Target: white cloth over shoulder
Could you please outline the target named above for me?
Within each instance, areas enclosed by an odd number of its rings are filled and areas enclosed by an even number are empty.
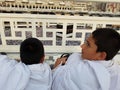
[[[41,64],[37,64],[29,65],[28,66],[22,63],[23,62],[18,62],[14,60],[10,60],[6,55],[0,55],[0,90],[50,90],[51,88],[52,80],[52,76],[50,67],[46,64],[45,63]]]
[[[51,70],[49,66],[47,65],[49,64],[44,63],[42,64],[38,64],[28,65],[29,68],[31,72],[30,79],[30,80],[26,88],[24,89],[27,90],[51,90],[52,78]]]
[[[112,61],[111,59],[110,61],[106,61],[98,62],[104,65],[107,69],[109,72],[111,77],[111,81],[110,88],[109,90],[120,90],[120,65],[119,65],[115,63],[114,64],[114,60]]]
[[[24,65],[24,64],[20,62],[18,64],[18,62],[14,60],[10,60],[6,55],[0,55],[0,90],[24,90],[25,87],[29,80],[30,74],[30,72],[26,65]]]
[[[52,90],[109,90],[110,84],[110,75],[106,68],[102,65],[98,63],[93,61],[83,60],[82,59],[79,53],[75,53],[71,55],[68,59],[65,65],[64,66],[60,66],[56,68],[53,72],[53,79]]]

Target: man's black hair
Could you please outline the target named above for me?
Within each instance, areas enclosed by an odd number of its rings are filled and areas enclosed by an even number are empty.
[[[97,52],[106,52],[107,53],[106,60],[110,60],[111,59],[117,54],[120,49],[120,34],[115,30],[111,28],[100,28],[98,29],[94,31],[93,31],[92,35],[95,40],[95,43],[97,46],[98,47]]]
[[[44,48],[42,43],[39,39],[35,38],[29,38],[25,40],[21,43],[20,50],[20,55],[21,61],[27,65],[33,64],[37,64],[41,62],[39,61],[43,58],[44,54]]]

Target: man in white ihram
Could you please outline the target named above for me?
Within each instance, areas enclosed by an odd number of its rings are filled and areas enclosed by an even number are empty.
[[[24,40],[21,45],[20,48],[20,54],[21,60],[22,61],[18,62],[14,60],[10,60],[6,55],[0,55],[0,90],[51,90],[52,78],[51,70],[49,66],[45,63],[44,62],[44,49],[42,44],[41,41],[35,38],[29,38],[25,40]]]
[[[101,28],[94,31],[93,31],[92,35],[89,36],[84,44],[81,46],[82,50],[82,54],[78,53],[74,53],[70,56],[68,58],[66,62],[66,58],[62,58],[58,59],[57,60],[54,66],[55,68],[53,71],[53,79],[52,90],[120,90],[120,66],[114,63],[112,59],[118,52],[120,49],[120,34],[115,31],[115,30],[108,28]],[[62,64],[66,64],[64,65],[62,67]]]

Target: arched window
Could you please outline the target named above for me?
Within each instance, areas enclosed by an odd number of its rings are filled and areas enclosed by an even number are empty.
[[[35,5],[33,5],[33,8],[35,8]]]
[[[26,7],[29,8],[28,4]]]
[[[19,8],[21,8],[21,5],[19,5]]]
[[[38,6],[35,7],[38,8]]]
[[[11,6],[14,7],[13,3]]]
[[[44,9],[44,6],[41,8]]]
[[[16,9],[17,7],[17,5],[15,4]]]
[[[24,4],[22,7],[25,8]]]
[[[59,7],[56,8],[59,9]]]

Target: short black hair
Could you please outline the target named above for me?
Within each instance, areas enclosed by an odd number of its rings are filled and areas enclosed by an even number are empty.
[[[40,63],[40,61],[44,55],[44,48],[42,43],[39,39],[35,38],[28,38],[26,39],[21,43],[20,48],[20,55],[21,61],[27,65],[36,64]]]
[[[115,30],[111,28],[100,28],[96,29],[96,30],[92,32],[92,35],[95,40],[95,45],[96,43],[98,50],[97,48],[97,52],[106,52],[107,54],[105,61],[106,59],[106,61],[111,59],[117,54],[120,49],[120,34]]]

